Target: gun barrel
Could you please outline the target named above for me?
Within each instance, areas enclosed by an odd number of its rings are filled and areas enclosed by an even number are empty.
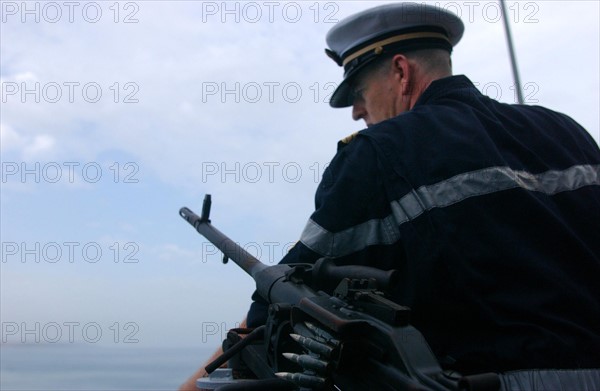
[[[203,210],[203,214],[202,218],[186,207],[181,208],[179,212],[180,216],[186,220],[191,225],[203,236],[216,246],[224,255],[233,261],[247,273],[255,279],[256,275],[261,271],[268,267],[237,244],[213,226],[208,218],[210,206],[210,198],[206,198]]]

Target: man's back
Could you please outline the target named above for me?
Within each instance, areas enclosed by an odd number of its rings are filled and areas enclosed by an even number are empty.
[[[560,368],[600,366],[600,285],[596,283],[600,269],[600,152],[591,137],[568,117],[542,108],[504,105],[480,95],[466,78],[460,76],[440,80],[431,85],[412,110],[361,132],[359,138],[366,137],[375,150],[385,175],[385,189],[403,246],[402,259],[395,261],[403,278],[395,294],[397,302],[412,307],[414,325],[423,332],[442,363],[465,373],[531,368]]]

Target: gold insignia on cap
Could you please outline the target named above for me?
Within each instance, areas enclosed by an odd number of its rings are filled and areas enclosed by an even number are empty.
[[[379,46],[374,49],[374,53],[377,55],[381,54],[383,51],[383,47]]]

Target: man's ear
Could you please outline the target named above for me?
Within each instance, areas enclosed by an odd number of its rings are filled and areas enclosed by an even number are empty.
[[[408,59],[405,55],[398,54],[393,57],[392,62],[392,66],[393,80],[397,82],[401,87],[401,91],[402,95],[409,95],[412,90],[412,69]]]

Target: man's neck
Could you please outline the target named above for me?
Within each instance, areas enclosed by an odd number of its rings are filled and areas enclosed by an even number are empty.
[[[444,78],[452,76],[452,74],[444,73],[434,75],[428,74],[427,77],[420,78],[419,82],[415,84],[413,88],[413,92],[411,95],[409,105],[409,110],[413,108],[421,96],[434,81]]]

